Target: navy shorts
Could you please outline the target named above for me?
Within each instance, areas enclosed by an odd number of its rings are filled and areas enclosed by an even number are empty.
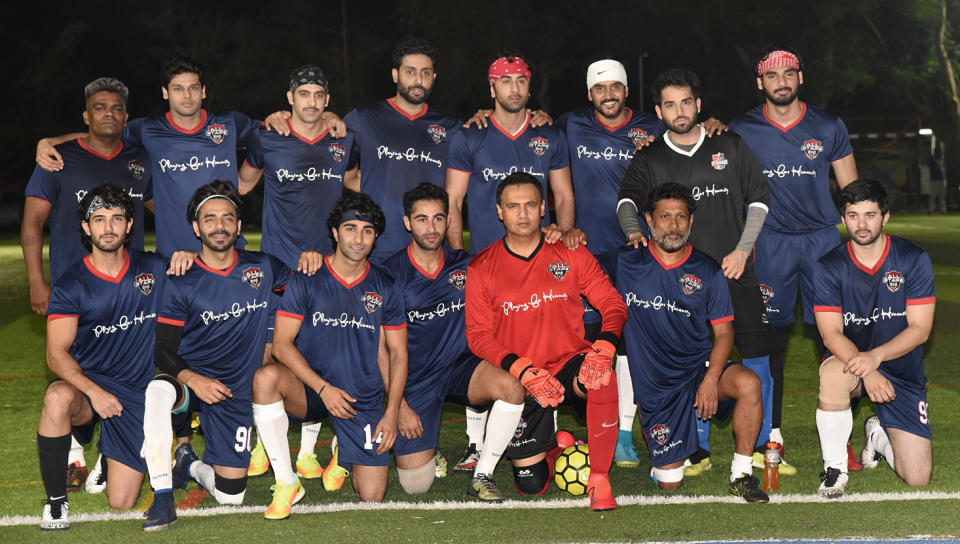
[[[339,465],[351,471],[353,463],[363,466],[390,466],[390,453],[376,454],[380,441],[379,436],[373,436],[374,431],[384,415],[383,397],[379,396],[376,400],[366,404],[356,403],[352,405],[357,414],[351,419],[342,419],[330,415],[319,394],[304,384],[307,403],[306,421],[315,421],[328,416],[333,426],[337,437],[339,452]]]
[[[885,403],[873,403],[881,424],[885,428],[896,428],[927,439],[932,439],[932,433],[929,418],[928,404],[925,386],[919,386],[915,383],[897,379],[884,374],[889,379],[895,390],[896,397],[893,401]],[[865,396],[866,392],[861,383],[861,393]]]
[[[242,399],[235,396],[214,404],[208,404],[203,401],[188,387],[183,385],[189,396],[185,413],[199,412],[201,425],[206,443],[203,460],[206,464],[237,468],[249,468],[251,445],[254,435],[254,424],[252,412],[252,403],[250,399]],[[182,408],[176,412],[183,412]]]

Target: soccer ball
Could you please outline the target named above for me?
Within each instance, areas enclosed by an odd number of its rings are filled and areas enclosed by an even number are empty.
[[[590,472],[589,447],[584,444],[576,444],[563,450],[556,459],[554,481],[558,488],[574,496],[579,496],[586,493]]]

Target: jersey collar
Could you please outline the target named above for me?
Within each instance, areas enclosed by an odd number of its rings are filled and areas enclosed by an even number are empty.
[[[690,157],[691,157],[698,151],[705,139],[706,135],[706,131],[703,127],[698,125],[700,132],[700,138],[690,151],[685,150],[673,143],[669,137],[669,130],[663,136],[663,140],[667,146],[677,153]]]
[[[82,137],[76,140],[79,146],[90,153],[100,158],[108,161],[113,159],[120,154],[123,149],[123,143],[121,139],[120,145],[115,152],[108,156],[102,154],[87,146],[84,142],[84,138]]]
[[[605,129],[610,132],[614,132],[618,130],[626,125],[631,121],[633,116],[633,112],[631,108],[625,107],[628,113],[627,117],[625,121],[619,125],[615,126],[611,126],[604,123],[601,118],[598,112],[594,108],[594,115],[599,124]]]
[[[529,262],[532,261],[543,247],[545,240],[545,236],[541,233],[540,237],[540,241],[536,248],[529,256],[525,257],[513,252],[509,247],[506,242],[506,234],[501,240],[504,248],[508,254],[518,259]]]
[[[441,261],[436,273],[432,275],[428,273],[422,268],[419,265],[414,258],[412,253],[413,243],[407,246],[407,254],[410,261],[414,268],[421,273],[421,274],[429,279],[434,280],[438,278],[444,267],[445,263],[445,256],[446,252],[444,249],[441,254]]]
[[[514,135],[513,135],[498,124],[492,113],[489,119],[493,126],[497,129],[508,138],[512,140],[517,140],[520,136],[524,134],[529,127],[531,116],[532,115],[528,115],[523,124],[520,130]]]
[[[194,134],[200,131],[207,123],[208,114],[206,110],[202,108],[202,117],[200,123],[196,127],[190,128],[185,128],[178,125],[172,120],[172,117],[169,111],[165,114],[165,118],[172,127],[178,131],[187,134]]]
[[[312,146],[323,139],[329,134],[329,130],[324,130],[315,140],[311,140],[297,132],[293,129],[292,124],[288,118],[286,122],[290,130],[292,135],[293,135],[302,141]]]
[[[665,270],[670,270],[681,266],[686,263],[692,253],[692,245],[688,243],[685,250],[685,253],[682,259],[676,263],[672,265],[667,265],[662,261],[649,243],[648,244],[647,248],[653,257],[661,266]]]
[[[130,264],[130,259],[129,252],[124,248],[124,264],[117,276],[113,277],[107,275],[98,270],[93,264],[91,259],[91,255],[89,254],[85,257],[83,261],[88,270],[95,276],[103,280],[116,284],[120,283],[128,271]]]
[[[881,268],[888,256],[892,245],[890,235],[884,233],[885,247],[883,253],[875,265],[871,269],[858,260],[853,249],[853,242],[848,240],[847,244],[848,252],[853,263],[864,272],[870,275],[874,274]]]
[[[411,115],[402,110],[395,102],[392,98],[388,98],[387,102],[392,108],[405,117],[409,120],[413,121],[423,116],[427,113],[429,109],[429,105],[426,103],[424,103],[424,107],[422,111],[415,115]]]
[[[366,263],[366,267],[363,274],[353,282],[349,283],[339,276],[331,265],[329,260],[331,255],[324,256],[325,267],[333,277],[335,279],[345,288],[349,290],[353,287],[364,281],[369,273],[371,266],[369,260]]]
[[[239,254],[235,248],[234,251],[234,258],[233,262],[227,269],[223,270],[216,269],[209,266],[203,262],[202,258],[198,255],[195,261],[195,263],[205,270],[221,276],[228,276],[233,270],[236,266],[238,262],[239,258]]]
[[[804,118],[807,111],[807,106],[805,102],[801,102],[802,106],[801,114],[794,122],[787,126],[781,125],[772,120],[767,114],[767,104],[763,103],[762,110],[764,117],[770,124],[784,132],[786,132],[800,123]]]

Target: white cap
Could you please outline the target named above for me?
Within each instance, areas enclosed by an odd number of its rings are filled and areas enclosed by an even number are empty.
[[[626,70],[621,62],[610,59],[605,59],[593,63],[588,67],[587,72],[586,82],[588,90],[592,88],[596,83],[607,81],[617,81],[628,87]]]

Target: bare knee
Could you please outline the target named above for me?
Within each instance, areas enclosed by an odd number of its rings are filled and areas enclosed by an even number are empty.
[[[500,392],[500,400],[512,404],[524,404],[525,392],[523,385],[516,379],[511,376],[507,373],[503,371],[503,378],[499,388]]]
[[[283,365],[276,363],[268,363],[257,370],[255,374],[253,386],[254,390],[254,401],[259,403],[270,402],[274,402],[279,399],[280,380],[285,368],[279,368]]]
[[[126,493],[107,493],[109,506],[113,509],[120,510],[125,510],[133,508],[136,502],[137,496]]]
[[[75,388],[64,382],[55,382],[45,391],[43,407],[41,418],[50,421],[62,422],[69,420],[71,413],[71,406],[75,402],[78,392]]]
[[[737,400],[751,403],[760,403],[762,395],[762,387],[760,379],[754,371],[739,373],[735,382],[735,389],[738,395]]]

